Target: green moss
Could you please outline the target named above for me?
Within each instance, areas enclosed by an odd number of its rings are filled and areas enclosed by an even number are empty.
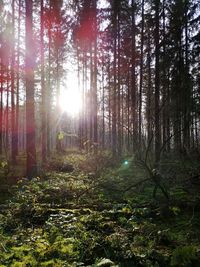
[[[132,188],[125,193],[122,192],[131,185],[144,178],[144,172],[137,166],[133,158],[128,158],[128,164],[120,164],[116,167],[117,160],[112,158],[109,153],[100,153],[96,155],[88,154],[88,155],[72,153],[66,156],[55,157],[55,162],[66,162],[74,166],[74,172],[68,173],[50,172],[43,177],[38,177],[30,181],[26,179],[21,179],[12,191],[12,196],[7,203],[0,216],[0,266],[56,266],[61,267],[82,266],[93,266],[101,259],[109,259],[120,266],[160,266],[164,267],[173,266],[193,266],[192,264],[200,263],[196,257],[196,249],[199,245],[199,228],[200,222],[197,208],[199,199],[197,195],[191,196],[181,187],[171,189],[171,199],[168,206],[171,216],[167,219],[161,214],[166,204],[160,197],[157,201],[152,200],[153,185],[150,183],[142,185],[136,188]],[[185,203],[192,203],[193,210],[185,207]]]

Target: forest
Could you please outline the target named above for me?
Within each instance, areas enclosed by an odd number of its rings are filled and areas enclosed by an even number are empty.
[[[200,267],[200,261],[200,4],[198,0],[0,0],[0,267],[148,267]]]

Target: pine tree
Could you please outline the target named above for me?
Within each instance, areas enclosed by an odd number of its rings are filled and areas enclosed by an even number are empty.
[[[35,132],[35,108],[34,102],[35,104],[34,93],[34,70],[35,62],[33,42],[33,4],[32,0],[26,0],[25,4],[26,12],[26,29],[25,27],[26,35],[26,45],[25,50],[26,54],[25,61],[25,68],[26,90],[26,143],[27,165],[27,176],[32,177],[36,174],[37,170],[36,155]]]

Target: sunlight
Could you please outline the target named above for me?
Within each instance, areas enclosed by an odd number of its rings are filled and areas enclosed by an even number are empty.
[[[59,102],[62,112],[66,112],[68,115],[73,116],[77,116],[80,111],[82,107],[82,99],[81,94],[78,88],[78,84],[76,82],[77,78],[74,76],[69,76],[66,82],[66,86],[62,88],[61,87],[61,92]]]

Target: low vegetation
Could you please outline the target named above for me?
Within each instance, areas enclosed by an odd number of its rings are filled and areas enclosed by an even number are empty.
[[[152,178],[136,158],[128,157],[121,159],[113,159],[109,152],[100,152],[96,155],[73,153],[53,158],[45,167],[41,176],[30,180],[26,178],[18,179],[11,188],[9,182],[6,187],[1,187],[0,240],[0,267],[49,266],[55,267],[74,266],[136,266],[157,267],[178,266],[191,267],[200,265],[200,197],[199,166],[197,162],[186,162],[183,166],[180,161],[175,162],[168,169],[169,162],[163,162],[161,177],[164,180],[160,181],[168,193],[170,199],[166,199],[159,187],[154,196],[155,184]],[[1,179],[5,179],[8,168],[7,163],[1,162]]]

